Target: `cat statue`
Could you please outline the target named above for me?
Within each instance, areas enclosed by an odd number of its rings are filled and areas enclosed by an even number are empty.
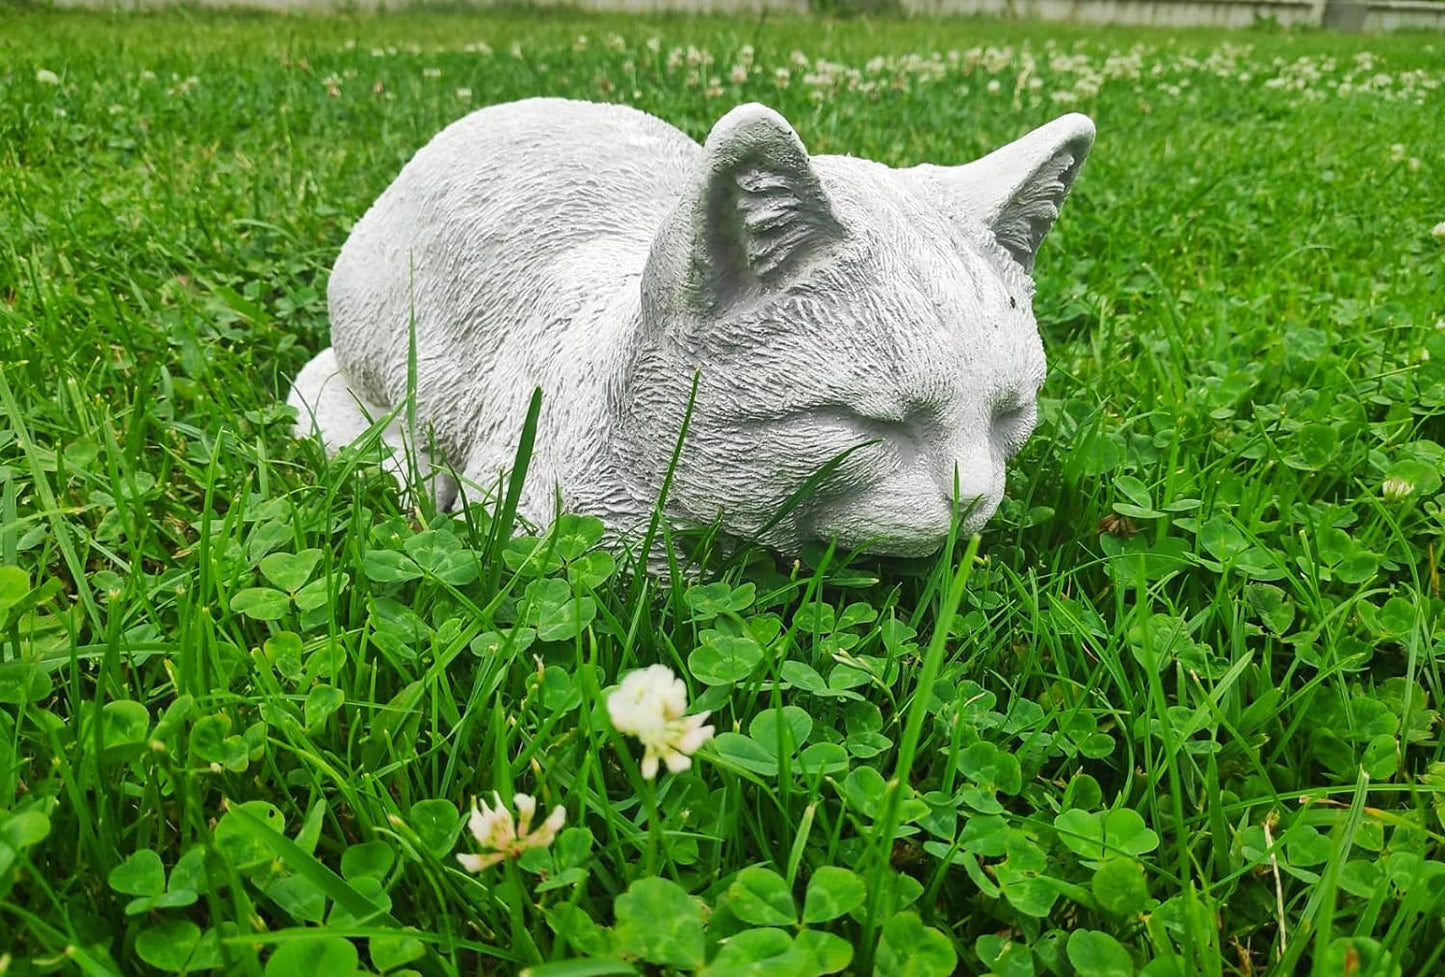
[[[1031,309],[1033,257],[1081,169],[1095,132],[1087,116],[1068,114],[969,165],[896,168],[848,156],[810,156],[787,120],[761,104],[743,104],[721,117],[701,146],[669,124],[627,106],[541,98],[483,108],[450,125],[419,151],[353,229],[329,277],[330,346],[304,366],[290,395],[300,435],[318,434],[330,453],[360,438],[381,418],[396,470],[428,475],[439,506],[456,508],[465,485],[495,493],[514,460],[533,391],[544,397],[518,513],[545,526],[558,508],[598,516],[621,538],[645,526],[661,490],[692,398],[693,408],[666,499],[670,522],[718,526],[731,538],[758,540],[786,555],[817,539],[881,555],[918,556],[938,550],[958,514],[967,533],[984,524],[1002,500],[1005,463],[1031,433],[1046,360]],[[796,503],[808,480],[836,460],[830,472]]]

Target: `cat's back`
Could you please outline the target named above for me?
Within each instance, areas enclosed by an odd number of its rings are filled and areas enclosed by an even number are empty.
[[[329,288],[332,344],[355,389],[379,403],[390,403],[405,378],[407,331],[414,323],[420,354],[435,357],[446,369],[486,373],[497,360],[542,355],[525,351],[551,323],[571,321],[585,303],[641,272],[652,237],[686,186],[701,151],[697,143],[664,121],[626,106],[541,97],[484,108],[453,122],[420,150],[354,227],[333,268]]]
[[[342,348],[355,327],[363,344],[371,343],[373,330],[391,331],[417,312],[421,327],[459,325],[458,315],[475,311],[479,301],[503,318],[536,293],[555,294],[554,283],[546,281],[550,266],[575,264],[566,259],[578,249],[600,247],[616,256],[609,265],[613,273],[638,272],[657,227],[684,189],[701,147],[668,123],[626,106],[540,97],[481,109],[451,124],[418,152],[354,227],[333,268],[330,285],[333,341]],[[595,291],[604,281],[574,281],[575,288]]]
[[[415,155],[358,226],[378,223],[377,231],[394,238],[402,223],[411,230],[501,247],[512,238],[531,238],[545,247],[561,247],[597,235],[645,231],[649,237],[679,194],[700,150],[697,143],[671,125],[630,107],[551,98],[536,98],[484,108],[451,124]]]

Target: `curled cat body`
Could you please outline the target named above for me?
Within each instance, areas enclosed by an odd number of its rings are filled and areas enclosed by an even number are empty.
[[[481,109],[452,124],[422,148],[352,230],[329,277],[330,346],[304,367],[291,392],[301,435],[317,434],[336,452],[406,401],[414,361],[414,408],[400,411],[381,439],[400,450],[407,446],[406,417],[427,432],[414,447],[442,507],[496,488],[513,461],[534,388],[544,396],[518,514],[540,525],[552,520],[559,493],[564,510],[599,516],[620,537],[644,526],[663,485],[697,377],[692,414],[668,494],[668,518],[754,538],[787,555],[815,539],[885,555],[922,556],[939,548],[960,512],[967,532],[989,519],[1003,496],[1005,463],[1032,431],[1046,361],[1031,307],[1033,260],[1092,144],[1094,127],[1084,115],[1065,115],[972,164],[898,169],[846,156],[810,156],[788,121],[760,104],[741,105],[720,118],[702,146],[671,125],[629,107],[533,98]],[[774,518],[814,474],[842,455],[833,470],[781,519]]]

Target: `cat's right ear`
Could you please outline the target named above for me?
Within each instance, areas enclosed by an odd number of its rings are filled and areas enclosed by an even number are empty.
[[[947,214],[962,214],[983,224],[1026,272],[1031,272],[1042,240],[1055,223],[1093,143],[1096,129],[1089,117],[1074,113],[1060,117],[974,162],[959,166],[943,167],[926,164],[900,171],[920,193]]]
[[[701,163],[692,188],[668,217],[652,246],[647,276],[664,275],[694,309],[707,309],[726,304],[759,288],[779,284],[802,262],[842,239],[843,231],[800,138],[781,115],[754,102],[734,108],[715,125],[704,144]]]

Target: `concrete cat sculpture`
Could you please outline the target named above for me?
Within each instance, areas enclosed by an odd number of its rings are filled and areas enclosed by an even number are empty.
[[[702,147],[676,129],[630,107],[536,98],[478,110],[445,129],[416,155],[354,228],[328,283],[332,345],[303,368],[290,395],[302,434],[318,433],[331,452],[354,440],[407,398],[411,332],[415,335],[415,420],[431,432],[420,463],[454,471],[466,482],[493,489],[512,461],[532,390],[541,386],[544,402],[519,512],[536,523],[550,522],[559,489],[566,510],[598,515],[619,535],[644,524],[662,485],[697,371],[695,409],[669,495],[669,516],[750,539],[824,464],[855,448],[819,488],[760,538],[785,555],[818,538],[887,555],[925,555],[941,546],[957,508],[971,531],[994,513],[1003,493],[1005,461],[1031,433],[1046,362],[1031,309],[1033,259],[1092,146],[1094,126],[1084,115],[1065,115],[972,164],[896,169],[854,157],[811,156],[784,118],[759,104],[740,105],[718,121]],[[440,505],[455,505],[458,484],[443,474],[433,484]],[[400,418],[382,436],[399,450],[407,440]]]

